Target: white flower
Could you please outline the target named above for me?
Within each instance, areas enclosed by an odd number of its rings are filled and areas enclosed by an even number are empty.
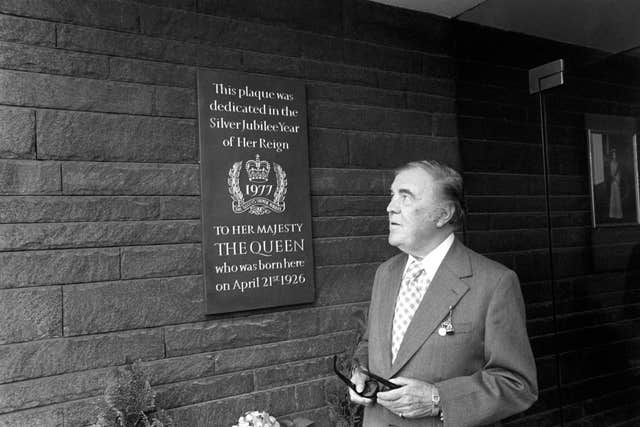
[[[271,416],[266,412],[254,411],[250,411],[241,416],[238,420],[238,424],[233,425],[232,427],[280,427],[280,423],[276,419],[275,417]]]

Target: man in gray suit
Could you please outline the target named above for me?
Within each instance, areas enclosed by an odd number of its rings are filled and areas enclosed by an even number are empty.
[[[526,330],[525,308],[518,279],[513,271],[465,247],[453,234],[463,221],[462,200],[463,196],[462,179],[455,170],[433,161],[411,162],[398,169],[391,187],[391,199],[387,208],[389,219],[389,243],[403,252],[382,263],[376,272],[370,305],[367,330],[356,352],[356,358],[369,370],[401,386],[396,389],[378,393],[376,399],[366,399],[350,390],[351,400],[365,406],[364,427],[393,426],[450,426],[454,427],[487,425],[527,409],[537,398],[536,368]],[[365,375],[357,371],[352,378],[359,392],[363,390]]]

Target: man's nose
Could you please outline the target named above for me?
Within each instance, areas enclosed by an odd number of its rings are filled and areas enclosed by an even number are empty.
[[[395,197],[392,197],[387,206],[386,211],[389,213],[397,213],[398,211],[398,207],[397,202]]]

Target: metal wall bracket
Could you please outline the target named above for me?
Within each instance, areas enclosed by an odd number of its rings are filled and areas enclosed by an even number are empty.
[[[564,84],[564,79],[563,75],[564,67],[564,59],[559,59],[529,70],[529,92],[532,94]]]

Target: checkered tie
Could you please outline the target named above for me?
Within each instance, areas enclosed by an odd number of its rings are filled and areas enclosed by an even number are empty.
[[[424,295],[429,284],[427,279],[420,280],[420,276],[425,272],[419,260],[412,259],[404,275],[396,303],[393,322],[392,341],[392,363],[395,359],[407,329]]]

